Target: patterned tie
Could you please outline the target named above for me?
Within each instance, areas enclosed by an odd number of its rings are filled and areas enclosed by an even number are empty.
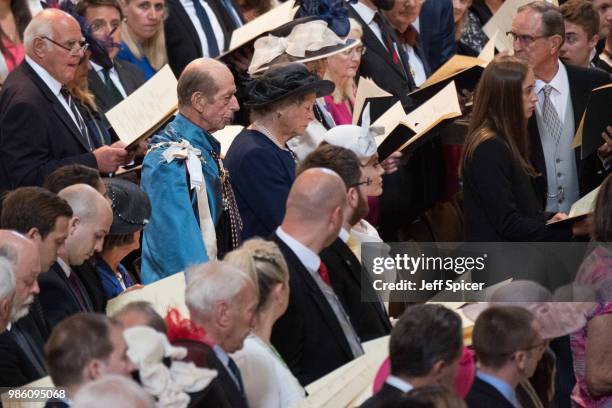
[[[124,99],[123,96],[112,80],[110,76],[110,69],[103,69],[103,73],[104,79],[105,84],[110,91],[113,98],[116,103],[120,102]]]
[[[60,93],[66,102],[69,108],[74,116],[77,126],[78,131],[84,139],[87,146],[88,146],[89,150],[93,150],[93,144],[89,136],[89,133],[82,116],[77,108],[71,95],[65,87],[61,87]]]
[[[551,100],[550,95],[554,88],[548,84],[543,87],[542,91],[544,95],[544,99],[542,107],[542,114],[543,120],[548,129],[549,132],[557,144],[559,143],[562,133],[563,124],[559,118],[556,110]]]
[[[331,287],[332,286],[327,266],[321,260],[320,266],[318,272],[321,278],[327,285]]]
[[[89,309],[86,302],[79,283],[79,280],[74,271],[72,271],[68,277],[68,281],[71,288],[77,299],[82,311],[87,312],[89,311]]]
[[[387,28],[387,26],[382,19],[381,15],[377,11],[374,15],[374,20],[377,24],[379,26],[384,44],[388,51],[391,55],[393,63],[396,65],[401,65],[401,61],[394,42],[392,37]]]
[[[207,44],[209,57],[213,58],[219,55],[219,50],[214,32],[209,18],[203,6],[199,0],[192,0],[197,17],[201,24],[203,30],[206,37]]]

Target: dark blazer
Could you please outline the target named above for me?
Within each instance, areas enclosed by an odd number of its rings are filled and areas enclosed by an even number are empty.
[[[202,342],[188,339],[180,339],[172,341],[173,346],[185,347],[188,353],[185,361],[193,362],[197,366],[217,370],[218,376],[203,391],[190,395],[192,399],[189,406],[207,408],[207,407],[230,408],[247,408],[248,404],[241,395],[238,388],[226,369],[210,346]]]
[[[426,1],[422,7],[419,18],[419,27],[422,44],[427,56],[432,72],[436,70],[456,53],[456,48],[454,35],[455,31],[452,2],[449,0],[436,0],[434,1]]]
[[[56,262],[52,266],[48,272],[40,275],[38,281],[40,288],[40,298],[43,309],[48,325],[52,328],[58,323],[70,316],[80,312],[94,312],[91,300],[85,287],[76,273],[72,270],[77,277],[86,304],[85,308],[81,307],[76,294],[72,290],[67,277],[60,265]]]
[[[403,394],[401,390],[389,384],[384,383],[378,392],[365,401],[360,406],[360,408],[374,408],[385,407],[392,403],[400,400]]]
[[[374,302],[362,301],[362,289],[367,295],[367,299],[377,300],[376,294],[373,290],[371,283],[362,287],[362,268],[360,263],[348,246],[338,237],[332,244],[321,252],[321,258],[328,269],[333,289],[344,305],[354,327],[362,342],[374,339],[389,334],[391,329],[389,318],[381,302]],[[363,279],[368,279],[367,272],[364,271]]]
[[[60,400],[54,399],[49,399],[45,404],[44,408],[67,408],[70,406],[65,402]]]
[[[515,408],[499,391],[497,391],[494,387],[478,378],[479,377],[475,377],[473,385],[465,399],[465,401],[469,408],[489,408],[493,407],[498,408]]]
[[[131,94],[145,82],[145,78],[143,72],[135,65],[124,60],[115,59],[114,66],[116,70],[120,81],[127,95]],[[102,80],[95,70],[91,69],[88,73],[88,81],[89,87],[95,97],[96,104],[100,112],[105,113],[117,104],[113,98],[111,92]]]
[[[231,182],[244,226],[241,239],[245,240],[255,236],[268,237],[281,223],[285,213],[286,201],[291,187],[295,178],[296,165],[292,156],[288,151],[281,149],[267,137],[258,131],[245,129],[236,138],[231,145],[224,160],[225,167],[229,170]]]
[[[0,93],[0,191],[28,185],[42,185],[45,177],[60,166],[75,163],[97,168],[95,156],[88,150],[88,146],[68,113],[56,97],[29,65],[25,61],[9,74]]]
[[[288,265],[290,277],[290,295],[288,308],[284,315],[278,319],[273,328],[271,340],[296,378],[304,387],[337,368],[351,361],[354,357],[343,331],[330,305],[315,281],[292,250],[274,233],[271,238],[279,247]]]
[[[7,387],[18,387],[39,379],[47,375],[45,365],[43,348],[48,335],[44,322],[38,322],[39,316],[31,310],[30,313],[13,324],[10,330],[6,330],[0,334],[0,384]]]
[[[612,82],[612,77],[604,71],[583,68],[569,65],[565,65],[568,77],[574,119],[575,131],[579,125],[588,101],[591,90],[602,85]],[[547,175],[544,154],[536,119],[534,113],[528,123],[528,129],[530,141],[530,151],[532,164],[541,175],[536,180],[536,192],[542,204],[546,204],[547,182]],[[580,149],[575,149],[579,183],[581,196],[586,194],[601,184],[607,173],[604,169],[600,159],[594,154],[581,161],[580,156]]]
[[[178,77],[188,63],[195,59],[203,57],[202,52],[201,43],[196,30],[191,20],[179,0],[167,0],[166,5],[168,11],[168,15],[164,23],[164,27],[166,40],[166,45],[168,56],[168,62],[174,73]],[[230,15],[220,0],[207,0],[207,2],[217,17],[223,31],[225,39],[224,48],[228,47],[233,30],[237,28]],[[233,5],[239,16],[243,20],[239,9],[234,1],[232,0]]]
[[[92,263],[92,260],[87,260],[81,265],[72,267],[72,269],[80,279],[91,301],[94,312],[106,314],[107,299],[100,277],[95,267]]]
[[[569,226],[565,228],[547,228],[545,217],[529,177],[512,157],[509,147],[499,138],[495,137],[480,143],[476,148],[470,161],[463,171],[464,211],[466,241],[485,242],[512,241],[567,241],[571,239],[571,230]]]
[[[351,5],[348,8],[349,17],[353,18],[360,23],[363,29],[363,35],[361,40],[366,48],[366,51],[361,60],[357,77],[371,78],[378,86],[392,94],[395,98],[390,98],[388,107],[390,107],[399,99],[408,113],[416,107],[411,99],[406,95],[416,88],[414,81],[409,72],[403,68],[408,66],[405,53],[400,49],[400,57],[402,58],[403,66],[394,64],[390,54],[383,44]],[[397,44],[398,40],[390,24],[386,22],[387,28]],[[383,21],[387,22],[383,15]]]

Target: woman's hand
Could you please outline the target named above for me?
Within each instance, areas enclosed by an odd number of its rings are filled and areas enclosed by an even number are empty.
[[[130,291],[138,290],[144,288],[144,285],[140,284],[135,284],[127,288],[126,289],[123,293],[132,292]]]
[[[409,155],[403,155],[403,153],[399,151],[394,152],[383,161],[382,160],[381,165],[385,171],[385,174],[391,174],[397,171],[400,165],[405,165],[408,159],[409,159]]]
[[[550,223],[559,221],[564,220],[568,218],[568,216],[566,213],[560,212],[558,213],[557,213],[548,220],[548,223]]]

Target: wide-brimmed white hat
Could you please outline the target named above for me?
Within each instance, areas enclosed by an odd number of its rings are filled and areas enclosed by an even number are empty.
[[[276,36],[272,34],[258,39],[254,45],[254,53],[248,71],[250,75],[259,74],[273,66],[295,62],[304,63],[326,58],[357,46],[362,41],[351,39],[343,39],[339,37],[328,27],[326,22],[322,20],[312,20],[304,23],[295,25],[287,37]]]

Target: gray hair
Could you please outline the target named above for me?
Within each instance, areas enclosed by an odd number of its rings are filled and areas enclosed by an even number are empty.
[[[117,375],[106,375],[106,376],[86,384],[78,391],[73,401],[72,407],[77,408],[105,408],[109,407],[118,408],[155,408],[154,400],[137,383],[130,379]]]
[[[519,7],[517,11],[519,13],[525,11],[533,11],[541,16],[542,35],[551,36],[556,35],[560,35],[564,41],[565,37],[565,28],[563,16],[559,8],[553,4],[543,1],[538,0]]]
[[[243,271],[225,262],[217,261],[211,261],[206,263],[198,265],[188,268],[185,272],[185,278],[187,284],[185,298],[186,304],[191,314],[206,318],[210,317],[213,313],[215,305],[220,302],[232,302],[246,285],[254,285],[252,279]]]
[[[47,37],[54,38],[54,23],[53,18],[63,13],[67,17],[73,18],[70,15],[58,9],[47,9],[36,14],[24,30],[23,40],[26,50],[30,50],[32,49],[35,38],[40,37]]]
[[[8,298],[12,298],[15,292],[16,284],[16,280],[13,268],[13,264],[8,258],[4,256],[0,256],[0,301],[4,300]]]
[[[179,106],[191,106],[191,97],[196,92],[200,92],[210,100],[219,90],[214,74],[218,72],[220,68],[225,66],[221,63],[209,58],[200,58],[193,61],[184,69],[179,78],[177,86],[177,94]]]

